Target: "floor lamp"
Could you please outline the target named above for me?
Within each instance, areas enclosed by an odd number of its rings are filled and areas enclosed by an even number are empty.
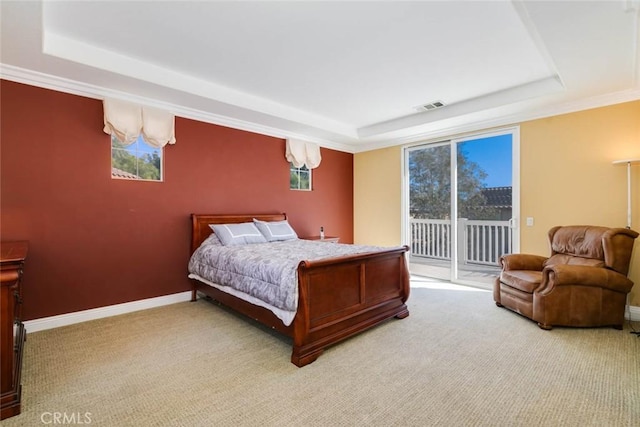
[[[626,164],[627,168],[627,228],[630,229],[632,224],[631,199],[631,166],[635,164],[640,164],[640,157],[635,159],[629,159],[613,161],[613,164],[616,165]],[[638,337],[640,337],[640,331],[636,331],[632,328],[631,334],[634,334]],[[629,325],[631,325],[631,316],[629,312]],[[629,307],[629,303],[627,301],[627,307]]]
[[[640,158],[634,159],[628,159],[612,161],[614,165],[627,164],[627,228],[630,229],[632,224],[632,219],[631,196],[631,166],[636,164],[640,164]]]

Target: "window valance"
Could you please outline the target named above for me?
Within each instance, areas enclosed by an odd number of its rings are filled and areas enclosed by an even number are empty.
[[[305,164],[308,169],[314,169],[320,165],[321,161],[320,146],[314,143],[292,139],[287,139],[286,144],[286,149],[285,158],[296,167],[301,167]]]
[[[114,99],[105,99],[103,102],[104,114],[104,133],[115,135],[119,141],[126,145],[131,144],[142,134],[148,144],[155,147],[160,148],[164,147],[167,143],[172,144],[176,143],[175,134],[175,118],[173,114],[162,110],[150,107],[138,105]]]

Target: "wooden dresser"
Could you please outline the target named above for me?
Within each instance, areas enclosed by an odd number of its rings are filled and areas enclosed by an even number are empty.
[[[21,305],[22,301],[21,284],[24,263],[28,252],[28,243],[24,241],[17,241],[13,242],[0,242],[0,280],[1,284],[0,303],[0,389],[1,393],[0,402],[0,420],[19,414],[21,409],[21,387],[20,383],[23,347],[26,336],[24,326],[21,320]]]

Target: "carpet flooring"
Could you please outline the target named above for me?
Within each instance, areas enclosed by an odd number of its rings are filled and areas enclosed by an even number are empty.
[[[495,305],[489,292],[416,278],[408,304],[411,316],[402,320],[392,320],[326,350],[315,363],[299,369],[290,363],[291,341],[206,300],[186,302],[29,334],[25,345],[22,414],[2,421],[3,427],[54,425],[54,420],[102,426],[640,426],[640,339],[630,333],[628,324],[623,331],[606,328],[540,330],[535,323]]]

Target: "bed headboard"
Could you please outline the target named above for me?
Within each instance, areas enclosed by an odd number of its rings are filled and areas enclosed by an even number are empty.
[[[191,253],[193,253],[208,236],[213,233],[210,224],[223,224],[251,222],[254,218],[263,221],[281,221],[287,218],[285,213],[279,213],[275,214],[242,214],[238,215],[220,214],[192,214],[192,238]]]

